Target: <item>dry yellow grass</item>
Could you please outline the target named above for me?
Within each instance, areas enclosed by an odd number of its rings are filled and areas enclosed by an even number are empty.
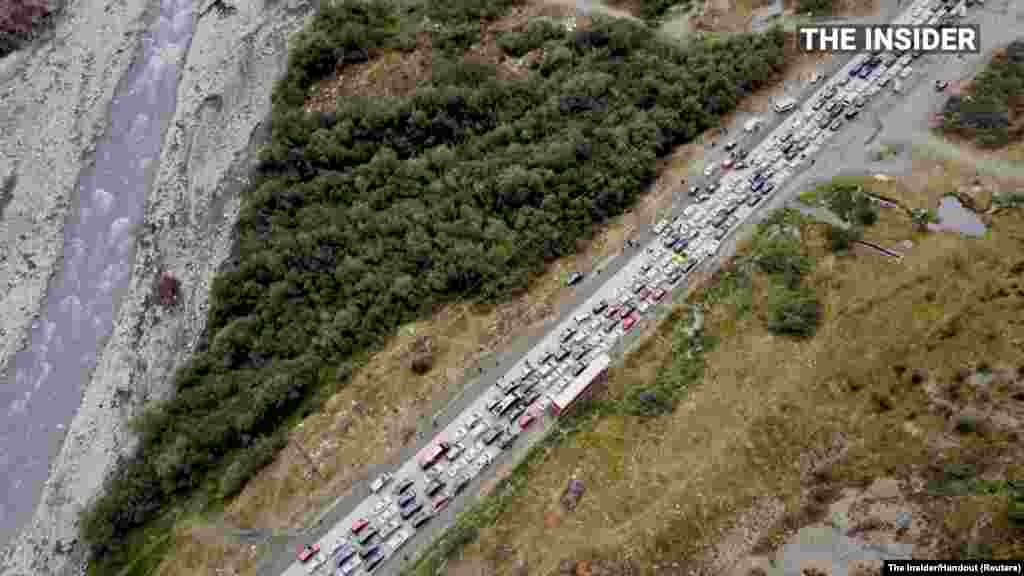
[[[992,462],[995,474],[1020,474],[1021,448],[1006,431],[994,430],[985,437],[955,436],[945,416],[930,411],[926,385],[950,382],[958,370],[983,363],[1013,371],[1023,368],[1024,323],[1015,321],[1024,302],[1024,278],[1011,267],[1024,259],[1024,246],[1013,234],[1024,222],[1019,210],[995,217],[995,231],[981,240],[966,240],[951,234],[915,235],[905,217],[886,211],[872,234],[891,240],[915,238],[915,246],[901,263],[870,255],[835,258],[820,251],[822,232],[814,227],[805,231],[820,262],[810,281],[824,298],[825,320],[816,337],[804,343],[771,336],[763,329],[764,295],[755,282],[754,313],[740,320],[728,309],[715,309],[708,317],[708,328],[722,340],[709,356],[705,380],[674,414],[647,424],[629,417],[610,417],[551,454],[531,471],[530,489],[490,528],[486,528],[451,570],[456,575],[461,562],[486,567],[486,574],[510,574],[519,561],[529,561],[531,573],[552,574],[561,560],[601,557],[633,559],[645,573],[655,573],[654,565],[700,559],[752,504],[772,495],[784,504],[772,529],[750,529],[747,540],[771,548],[787,532],[813,519],[806,495],[814,455],[838,445],[847,450],[825,475],[841,485],[859,484],[881,476],[928,478],[933,462],[977,458]],[[925,507],[937,526],[928,536],[940,554],[958,545],[953,536],[984,516],[997,517],[1002,500],[993,496]],[[668,346],[663,337],[654,338],[613,374],[608,393],[614,398],[628,387],[648,381],[664,361]],[[562,513],[557,500],[568,478],[574,474],[586,483],[587,491],[576,512]],[[989,528],[988,537],[998,553],[1016,550],[1005,526]],[[996,393],[991,402],[1009,402],[1019,428],[1024,409]],[[927,188],[916,192],[922,202],[944,192]],[[925,369],[925,383],[911,383],[910,372]]]

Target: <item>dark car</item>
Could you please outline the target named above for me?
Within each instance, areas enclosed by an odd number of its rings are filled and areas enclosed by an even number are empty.
[[[350,558],[356,554],[357,550],[355,546],[349,543],[345,543],[335,552],[333,558],[335,566],[339,567],[346,563]]]
[[[419,528],[427,522],[432,518],[432,514],[422,513],[421,514],[412,519],[411,523],[414,528]]]
[[[416,502],[404,508],[400,509],[400,515],[402,519],[407,520],[413,516],[421,510],[423,506],[423,502]]]
[[[501,434],[501,428],[493,427],[487,431],[487,432],[482,438],[483,443],[488,446],[493,444]]]
[[[584,276],[581,272],[573,272],[569,277],[566,283],[567,286],[573,286],[577,284],[583,280]]]
[[[401,495],[398,500],[398,504],[399,508],[404,508],[416,501],[417,497],[416,492],[411,492]]]
[[[366,559],[364,563],[364,568],[366,572],[372,572],[382,563],[385,558],[383,554],[378,552],[377,554],[373,556]]]
[[[415,482],[411,479],[405,479],[398,483],[394,488],[394,495],[400,495],[404,493],[414,486]]]
[[[368,547],[363,548],[359,553],[361,558],[369,558],[375,555],[380,554],[381,550],[380,544],[375,544]]]

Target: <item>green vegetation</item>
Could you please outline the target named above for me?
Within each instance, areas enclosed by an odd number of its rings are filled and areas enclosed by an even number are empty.
[[[512,31],[502,34],[498,40],[498,44],[504,52],[514,57],[521,57],[527,53],[543,46],[546,42],[563,39],[565,32],[563,28],[550,20],[544,19],[538,19],[529,21],[524,31]]]
[[[631,22],[598,20],[592,29],[562,36],[526,81],[497,80],[493,68],[465,63],[446,45],[434,47],[450,54],[437,60],[432,81],[406,97],[346,98],[332,114],[307,114],[301,109],[310,87],[340,65],[364,61],[382,49],[408,47],[402,22],[386,3],[345,0],[324,8],[296,41],[286,76],[274,90],[270,142],[261,152],[260,176],[243,200],[235,265],[214,281],[206,337],[189,365],[176,374],[176,396],[138,420],[141,450],[121,464],[107,491],[85,515],[83,533],[95,552],[94,573],[117,573],[138,553],[135,535],[172,506],[200,493],[214,504],[234,494],[282,443],[278,434],[348,381],[361,359],[379,347],[401,324],[428,316],[450,302],[474,299],[493,303],[523,290],[550,260],[573,252],[601,223],[625,210],[654,178],[656,159],[711,126],[742,97],[771,79],[784,63],[781,31],[683,47],[665,44],[649,29]],[[471,24],[498,15],[507,4],[450,1],[429,3],[425,11],[434,22]]]
[[[823,16],[832,14],[834,10],[835,0],[798,0],[797,5],[797,12],[801,14],[805,14],[809,13],[813,16]]]
[[[777,212],[760,224],[754,240],[750,258],[757,270],[768,276],[772,283],[769,294],[767,322],[766,327],[771,333],[799,338],[809,338],[814,334],[822,319],[821,305],[818,293],[804,285],[805,278],[813,270],[813,261],[803,248],[799,235],[799,225],[804,219],[797,211],[785,209]]]
[[[672,7],[677,7],[682,11],[688,10],[692,4],[692,0],[640,0],[639,5],[639,17],[648,21],[654,21],[664,16]]]
[[[984,147],[991,148],[1001,147],[1020,137],[1024,110],[1024,40],[1017,40],[1009,45],[1004,55],[999,55],[977,76],[968,95],[950,97],[945,104],[942,114],[942,130],[965,137]]]
[[[837,253],[843,253],[849,251],[855,242],[861,240],[863,233],[861,228],[855,227],[846,228],[829,224],[827,230],[827,235],[830,251]]]
[[[641,387],[633,387],[627,393],[623,406],[626,412],[634,416],[655,417],[673,412],[680,401],[684,399],[688,388],[702,379],[705,367],[704,355],[713,346],[713,342],[701,331],[693,328],[694,318],[692,314],[682,320],[676,322],[671,337],[671,359],[660,368],[656,377],[650,385]]]

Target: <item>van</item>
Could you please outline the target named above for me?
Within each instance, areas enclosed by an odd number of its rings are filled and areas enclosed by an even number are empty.
[[[790,97],[785,97],[775,101],[773,107],[776,113],[784,113],[794,109],[797,103],[796,100]]]

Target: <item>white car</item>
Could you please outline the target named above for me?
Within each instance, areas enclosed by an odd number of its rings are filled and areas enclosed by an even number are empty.
[[[715,172],[717,168],[717,164],[715,163],[711,163],[705,168],[704,173],[705,177],[711,177]]]
[[[375,494],[377,493],[392,480],[392,475],[388,473],[379,475],[370,485],[371,492]]]
[[[408,541],[412,536],[413,532],[408,529],[403,529],[394,535],[389,543],[392,552],[396,551]]]

